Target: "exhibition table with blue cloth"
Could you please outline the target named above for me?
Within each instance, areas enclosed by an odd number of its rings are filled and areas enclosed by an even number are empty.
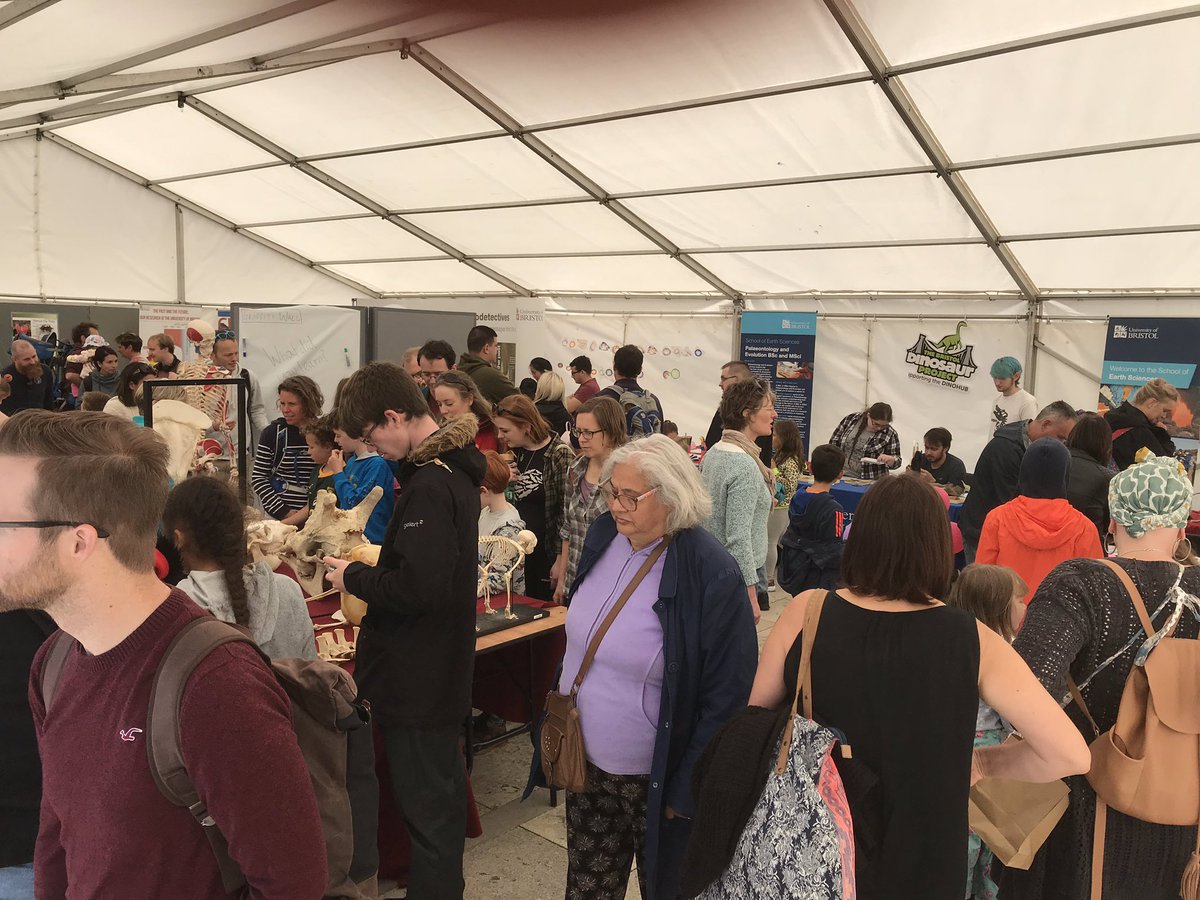
[[[842,480],[834,484],[831,490],[831,494],[841,505],[846,515],[846,525],[851,523],[856,510],[864,495],[874,482],[862,482]],[[965,497],[952,498],[949,510],[949,517],[952,522],[957,522]],[[800,488],[804,489],[812,481],[801,479]]]

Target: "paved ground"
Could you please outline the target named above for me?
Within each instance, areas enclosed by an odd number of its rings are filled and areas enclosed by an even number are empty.
[[[465,860],[466,900],[561,900],[564,892],[566,865],[566,831],[562,796],[557,808],[550,808],[548,791],[537,791],[526,803],[519,800],[526,783],[532,750],[527,737],[517,737],[480,754],[476,759],[472,783],[482,819],[483,835],[468,842]],[[773,591],[771,609],[763,614],[758,625],[760,647],[780,614],[791,598],[778,591]],[[631,877],[627,900],[641,900],[635,879]],[[403,892],[395,891],[384,895],[389,898],[403,898]]]

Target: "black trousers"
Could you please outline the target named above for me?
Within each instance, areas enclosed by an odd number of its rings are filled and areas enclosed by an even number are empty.
[[[467,816],[467,798],[465,764],[460,748],[461,727],[421,728],[383,725],[382,730],[390,772],[392,792],[411,836],[411,863],[408,890],[408,900],[461,900],[464,891],[463,862]]]
[[[579,793],[568,793],[566,803],[568,866],[565,900],[624,900],[632,862],[636,859],[641,896],[646,897],[644,853],[646,833],[646,807],[648,775],[615,775],[604,772],[589,762],[587,766],[588,789]]]

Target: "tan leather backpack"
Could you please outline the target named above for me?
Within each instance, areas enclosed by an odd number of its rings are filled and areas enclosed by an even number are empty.
[[[1090,745],[1092,765],[1087,777],[1097,796],[1092,866],[1091,900],[1101,900],[1105,834],[1108,806],[1136,819],[1159,824],[1186,826],[1200,823],[1200,641],[1165,636],[1154,643],[1156,631],[1142,597],[1123,568],[1110,560],[1105,560],[1127,592],[1148,638],[1127,677],[1114,727],[1101,733],[1073,679],[1067,679],[1072,696],[1087,718],[1096,737]],[[1182,877],[1181,896],[1185,900],[1200,900],[1200,834],[1198,842]]]

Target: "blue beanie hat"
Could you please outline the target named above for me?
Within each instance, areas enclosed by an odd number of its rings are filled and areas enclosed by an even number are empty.
[[[1046,437],[1034,441],[1027,449],[1021,461],[1018,482],[1017,494],[1034,499],[1065,499],[1071,464],[1071,453],[1062,442],[1054,438]]]
[[[1014,378],[1023,371],[1021,363],[1015,358],[1011,356],[1007,356],[996,359],[993,363],[990,370],[990,376],[994,379]]]

